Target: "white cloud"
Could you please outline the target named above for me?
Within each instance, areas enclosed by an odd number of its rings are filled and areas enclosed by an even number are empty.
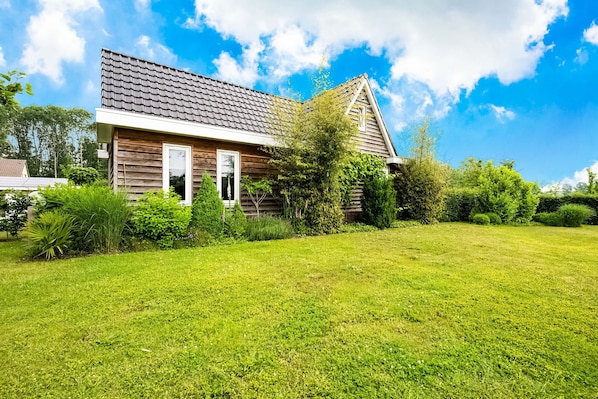
[[[598,161],[595,161],[593,165],[586,167],[579,171],[576,171],[572,177],[567,177],[563,179],[559,182],[553,183],[543,187],[542,191],[546,192],[551,191],[558,191],[564,186],[568,186],[575,187],[579,183],[585,183],[587,184],[589,180],[587,170],[588,168],[594,173],[598,174]]]
[[[493,104],[489,104],[489,109],[493,111],[496,118],[499,122],[503,123],[507,120],[514,120],[516,116],[514,112],[507,109],[503,106],[497,106]]]
[[[0,67],[4,67],[6,64],[6,62],[4,58],[2,47],[0,47]]]
[[[135,44],[138,53],[140,57],[145,58],[150,60],[168,65],[172,65],[176,64],[177,56],[168,48],[162,44],[158,43],[154,43],[150,37],[146,35],[141,35],[137,40]]]
[[[586,64],[589,59],[589,55],[587,51],[583,48],[579,48],[581,49],[577,49],[576,52],[577,55],[574,60],[577,63],[581,65]]]
[[[243,49],[242,60],[239,62],[233,58],[228,52],[222,52],[217,60],[213,60],[218,70],[217,77],[225,81],[236,83],[243,86],[253,86],[259,77],[258,67],[258,62],[260,53],[264,48],[262,44],[258,42],[258,44],[247,47]]]
[[[69,62],[80,63],[84,61],[85,48],[85,39],[80,36],[76,29],[78,25],[74,17],[91,10],[102,10],[97,0],[40,0],[41,12],[30,17],[27,27],[28,40],[23,51],[21,62],[29,74],[41,73],[49,77],[57,83],[62,84],[64,80],[62,73],[62,63]]]
[[[145,12],[149,10],[151,6],[151,0],[134,0],[134,4],[135,8],[138,12]]]
[[[598,25],[595,24],[595,21],[593,21],[590,26],[590,27],[585,30],[584,31],[583,37],[585,41],[594,45],[598,45]]]
[[[255,78],[279,80],[298,71],[318,67],[324,54],[331,60],[347,49],[365,46],[370,54],[387,58],[392,63],[389,82],[379,82],[383,89],[396,93],[407,88],[404,101],[421,101],[402,109],[408,115],[415,111],[439,115],[445,114],[463,92],[469,93],[481,78],[496,76],[504,85],[532,76],[539,60],[552,46],[543,42],[549,26],[555,19],[568,14],[567,0],[520,0],[448,2],[444,0],[431,0],[418,2],[376,1],[365,3],[361,0],[332,1],[308,0],[301,1],[279,0],[256,0],[249,3],[240,3],[235,0],[195,0],[196,18],[185,22],[186,27],[210,26],[224,37],[234,39],[246,49],[240,57],[241,62],[234,60],[230,54],[221,55],[216,63],[240,75],[253,75],[257,69],[254,63],[244,61],[250,59],[259,65],[268,74]],[[256,61],[246,52],[262,45]]]

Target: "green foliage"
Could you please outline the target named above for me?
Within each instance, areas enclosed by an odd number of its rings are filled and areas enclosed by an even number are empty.
[[[539,196],[539,204],[537,210],[539,212],[556,212],[560,206],[567,204],[580,204],[588,206],[598,213],[598,195],[591,195],[576,193],[560,196],[552,196],[543,194]],[[584,223],[594,225],[598,225],[598,216],[592,216]]]
[[[381,229],[389,228],[396,219],[397,208],[396,207],[396,192],[393,187],[393,178],[381,175],[376,175],[365,178],[363,189],[362,202],[363,215],[365,222]]]
[[[446,222],[469,221],[470,216],[475,204],[475,198],[478,192],[473,188],[465,187],[463,188],[452,188],[448,189],[445,199],[445,207],[441,221]]]
[[[16,95],[24,92],[29,95],[33,95],[31,83],[26,83],[24,88],[19,80],[26,76],[26,74],[17,70],[12,70],[5,73],[0,73],[0,107],[16,107],[20,104],[15,98]]]
[[[533,183],[525,182],[519,174],[513,169],[511,165],[504,165],[496,166],[489,160],[483,167],[478,179],[478,183],[476,187],[477,195],[475,198],[475,205],[472,211],[472,215],[479,213],[495,213],[499,216],[503,223],[529,223],[536,210],[539,201],[536,194],[537,186]]]
[[[472,221],[474,224],[483,225],[488,225],[492,222],[487,214],[476,214],[472,217]]]
[[[296,106],[282,100],[272,109],[273,116],[269,122],[269,127],[278,144],[267,149],[271,156],[270,162],[279,172],[278,182],[283,196],[286,216],[292,219],[302,220],[293,224],[304,226],[309,234],[322,234],[336,232],[342,227],[343,215],[340,205],[341,198],[339,180],[343,164],[351,149],[351,138],[357,134],[357,127],[346,113],[334,89],[328,89],[327,77],[321,76],[315,79],[314,85],[318,91],[316,96],[307,102]]]
[[[582,223],[583,223],[592,216],[596,216],[595,210],[585,205],[577,204],[568,204],[560,206],[557,211],[558,215],[562,218],[564,227],[580,227]]]
[[[262,218],[249,219],[247,223],[246,233],[248,241],[259,241],[283,239],[294,237],[294,230],[289,220],[272,217],[260,217]]]
[[[6,190],[4,191],[0,191],[0,231],[7,231],[13,236],[17,236],[19,231],[25,226],[28,216],[27,209],[32,203],[30,197],[26,194],[22,192],[14,190]]]
[[[268,194],[272,194],[272,181],[269,179],[263,178],[257,181],[253,181],[253,179],[249,176],[242,176],[241,181],[241,187],[245,189],[247,192],[256,209],[257,217],[260,218],[260,205]]]
[[[67,177],[69,181],[78,186],[89,185],[100,180],[100,176],[99,172],[95,169],[91,167],[71,167],[67,172]]]
[[[485,215],[487,215],[489,219],[491,224],[495,225],[499,225],[502,224],[502,220],[501,220],[500,216],[495,213],[488,213]]]
[[[167,192],[160,190],[157,192],[151,191],[144,194],[138,201],[133,220],[133,225],[135,233],[144,238],[153,241],[161,248],[168,248],[172,247],[175,239],[179,239],[185,237],[191,218],[191,209],[180,204],[181,198],[171,189]]]
[[[339,177],[342,205],[348,205],[351,200],[352,192],[360,182],[363,182],[367,178],[384,174],[385,165],[383,159],[375,155],[356,152],[351,152],[346,160]]]
[[[44,257],[48,260],[62,256],[68,249],[72,239],[74,221],[72,216],[58,211],[51,211],[40,214],[26,225],[25,233],[29,241],[29,252],[32,257]]]
[[[74,237],[71,249],[88,252],[113,252],[118,250],[123,240],[123,234],[132,214],[128,201],[126,193],[122,192],[115,192],[106,185],[96,184],[79,188],[72,185],[57,185],[40,190],[40,199],[37,206],[37,212],[42,213],[54,210],[61,211],[72,216],[74,221]]]
[[[192,211],[191,226],[195,227],[208,233],[216,239],[221,238],[223,231],[224,207],[223,202],[218,193],[216,185],[213,179],[208,173],[203,173],[202,180],[200,188],[196,196],[193,200],[192,207]]]
[[[563,226],[564,222],[563,218],[561,214],[557,212],[539,212],[534,215],[533,220],[542,224],[549,226]]]
[[[226,215],[224,225],[224,232],[226,236],[238,240],[242,239],[245,237],[247,226],[247,219],[245,214],[240,204],[236,200],[233,209],[226,209]]]
[[[433,223],[438,221],[442,216],[444,209],[444,199],[448,184],[449,172],[448,167],[439,163],[435,158],[434,152],[436,137],[429,132],[429,122],[426,118],[419,127],[414,128],[411,138],[412,142],[411,151],[411,156],[405,163],[400,166],[395,178],[395,187],[397,194],[397,205],[399,209],[399,219],[417,220],[422,223]]]

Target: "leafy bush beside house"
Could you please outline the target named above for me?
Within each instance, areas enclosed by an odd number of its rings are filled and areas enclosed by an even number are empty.
[[[168,248],[172,247],[175,239],[179,239],[186,236],[188,227],[191,219],[191,209],[180,204],[181,198],[172,188],[167,192],[160,190],[157,192],[151,191],[144,194],[138,201],[133,220],[133,225],[135,233],[141,237],[154,242],[161,248]]]

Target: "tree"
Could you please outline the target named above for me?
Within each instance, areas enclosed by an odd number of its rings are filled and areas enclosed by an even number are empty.
[[[484,164],[476,188],[477,192],[474,207],[472,211],[472,216],[479,213],[494,213],[498,215],[503,223],[509,223],[513,222],[522,223],[529,223],[535,213],[539,200],[536,194],[539,191],[535,183],[525,182],[518,172],[513,168],[513,164],[502,164],[499,166],[494,165],[490,160]]]
[[[86,144],[91,143],[98,149],[91,136],[92,128],[92,114],[83,109],[77,108],[66,109],[61,107],[49,105],[44,107],[36,106],[31,106],[20,108],[14,111],[11,121],[9,131],[12,147],[8,155],[18,158],[27,160],[31,176],[45,176],[62,177],[75,158],[81,166],[84,160],[83,154],[86,153]]]
[[[277,141],[276,145],[267,149],[271,155],[270,163],[278,169],[281,192],[285,200],[285,213],[299,230],[305,229],[309,234],[325,234],[339,231],[343,220],[339,179],[344,160],[349,154],[351,147],[351,138],[357,134],[357,127],[346,114],[336,92],[329,88],[328,74],[321,73],[314,81],[314,90],[316,94],[312,99],[298,106],[282,100],[273,108],[273,116],[269,124],[271,132]]]
[[[218,193],[216,185],[213,179],[208,173],[203,173],[202,180],[200,188],[196,196],[193,200],[192,207],[192,216],[190,225],[206,232],[215,238],[221,238],[223,231],[224,213],[225,211],[223,202]]]
[[[399,210],[399,218],[416,220],[424,223],[433,223],[438,221],[444,209],[445,194],[448,187],[449,169],[446,165],[442,165],[435,157],[436,136],[429,132],[429,120],[425,119],[420,125],[414,128],[411,138],[412,143],[409,157],[404,164],[400,165],[399,170],[395,177],[395,188],[397,192],[397,203]]]
[[[263,178],[257,181],[253,181],[251,177],[247,176],[243,176],[241,179],[241,185],[247,192],[256,209],[257,217],[260,218],[260,205],[266,197],[267,195],[272,193],[272,182],[268,179]]]
[[[14,111],[18,109],[20,103],[15,99],[16,95],[25,92],[26,94],[33,95],[31,84],[26,83],[24,89],[22,83],[18,81],[25,76],[25,73],[13,70],[2,74],[0,74],[0,156],[4,156],[7,151],[7,146],[6,139],[11,125],[12,119],[14,115]]]

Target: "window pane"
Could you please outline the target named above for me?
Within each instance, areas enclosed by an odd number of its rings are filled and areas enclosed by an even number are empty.
[[[230,154],[221,154],[220,160],[221,164],[220,166],[221,174],[220,178],[221,180],[221,186],[222,190],[221,195],[223,200],[234,200],[235,196],[234,188],[235,184],[235,178],[234,174],[235,166],[235,156]]]
[[[169,185],[174,188],[174,191],[181,196],[182,200],[186,200],[185,195],[185,182],[186,160],[186,152],[183,150],[173,149],[169,149]]]

